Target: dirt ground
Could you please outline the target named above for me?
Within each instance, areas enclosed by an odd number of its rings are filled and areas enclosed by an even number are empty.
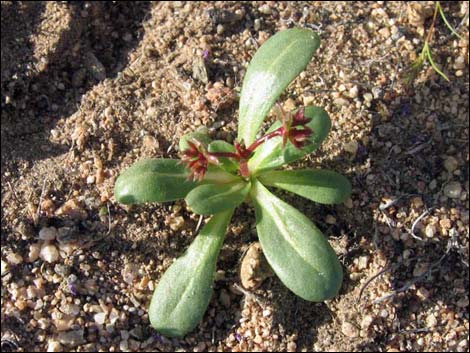
[[[462,38],[455,36],[438,16],[430,45],[433,60],[451,80],[447,82],[427,64],[412,78],[409,69],[421,51],[433,14],[434,2],[180,2],[1,2],[1,277],[1,349],[7,351],[385,351],[468,351],[469,319],[469,105],[468,2],[443,2],[444,14]],[[275,277],[268,278],[254,291],[240,290],[239,268],[243,254],[256,237],[253,209],[245,204],[236,210],[219,260],[214,295],[202,323],[184,339],[170,339],[157,335],[149,326],[147,309],[151,294],[163,272],[193,240],[199,217],[190,213],[183,202],[123,207],[112,196],[115,177],[132,163],[146,157],[178,158],[177,144],[180,136],[204,124],[214,137],[232,141],[236,135],[239,92],[247,64],[259,46],[277,31],[295,26],[317,30],[323,43],[305,71],[288,88],[280,101],[287,107],[314,105],[325,107],[332,119],[334,128],[322,148],[295,165],[335,170],[347,176],[353,185],[352,198],[337,206],[321,206],[286,193],[277,193],[312,219],[328,237],[344,265],[345,279],[339,295],[326,303],[310,303],[297,298]]]

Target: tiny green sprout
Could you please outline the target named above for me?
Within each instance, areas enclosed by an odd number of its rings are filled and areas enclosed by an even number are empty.
[[[444,79],[449,82],[449,78],[444,74],[434,61],[432,57],[430,44],[433,36],[436,22],[437,14],[439,14],[447,27],[454,35],[461,39],[462,38],[458,33],[448,21],[444,13],[441,5],[439,1],[436,1],[435,4],[434,12],[430,28],[429,28],[423,47],[419,56],[411,65],[406,71],[405,76],[405,84],[410,84],[417,76],[424,66],[425,62],[428,61],[434,71],[438,74]]]
[[[279,104],[275,106],[276,121],[262,136],[257,138],[261,125],[283,91],[306,67],[319,45],[318,35],[308,29],[289,29],[277,33],[263,44],[255,54],[246,72],[240,98],[238,139],[232,144],[221,140],[211,141],[205,128],[182,136],[179,144],[181,159],[151,159],[138,162],[120,175],[115,184],[115,200],[125,204],[148,202],[167,202],[184,198],[191,210],[197,214],[211,216],[184,254],[173,263],[162,276],[154,292],[149,309],[150,324],[161,334],[172,337],[181,337],[192,331],[202,319],[211,299],[217,259],[229,223],[235,208],[244,202],[254,206],[258,237],[264,254],[270,266],[285,286],[298,296],[309,301],[324,301],[337,295],[342,283],[342,267],[334,251],[325,237],[309,218],[273,194],[267,187],[283,189],[322,204],[341,203],[349,197],[352,188],[345,177],[333,171],[313,169],[293,170],[279,170],[282,166],[300,159],[318,148],[327,136],[331,126],[331,119],[321,107],[309,106],[286,112]]]

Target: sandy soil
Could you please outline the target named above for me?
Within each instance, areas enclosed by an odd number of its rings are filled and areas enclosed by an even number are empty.
[[[100,2],[1,2],[1,171],[2,175],[1,256],[1,349],[8,351],[50,350],[103,351],[238,351],[247,350],[302,351],[468,351],[469,317],[469,209],[468,2],[444,2],[444,13],[462,38],[454,36],[439,17],[430,46],[434,61],[450,79],[448,83],[427,64],[412,78],[408,70],[421,50],[432,17],[433,3],[369,2],[222,2],[104,3]],[[114,200],[113,187],[116,176],[135,161],[148,157],[178,158],[178,138],[201,125],[208,126],[213,137],[234,140],[237,126],[237,97],[247,64],[258,47],[275,32],[292,26],[317,30],[323,43],[307,68],[280,99],[287,108],[310,104],[325,107],[333,121],[333,130],[322,148],[295,166],[333,169],[349,177],[354,188],[351,199],[339,206],[320,206],[285,193],[278,194],[310,217],[330,240],[344,265],[345,279],[339,297],[325,303],[308,303],[296,297],[272,276],[254,291],[240,291],[239,264],[248,246],[256,240],[253,210],[246,206],[237,209],[220,256],[214,296],[202,323],[183,340],[169,339],[156,335],[149,325],[147,308],[153,289],[166,268],[192,241],[199,218],[187,211],[184,202],[124,207]]]

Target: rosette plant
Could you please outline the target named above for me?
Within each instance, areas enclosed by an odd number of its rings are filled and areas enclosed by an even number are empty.
[[[212,216],[183,255],[174,262],[161,277],[152,298],[149,310],[150,323],[159,333],[172,337],[181,337],[194,329],[203,317],[211,298],[217,259],[229,223],[235,208],[245,202],[255,207],[257,233],[264,254],[272,269],[286,287],[301,298],[310,301],[323,301],[334,297],[339,291],[342,281],[342,268],[334,251],[322,233],[305,215],[273,194],[267,187],[284,189],[316,202],[330,204],[343,202],[350,194],[351,187],[347,179],[333,171],[313,169],[295,170],[275,170],[280,167],[303,157],[319,147],[331,128],[330,118],[322,108],[309,106],[286,112],[278,105],[274,108],[278,119],[263,136],[256,138],[263,121],[284,89],[308,64],[319,45],[317,33],[304,29],[289,29],[277,33],[263,44],[255,54],[246,72],[240,98],[238,136],[233,145],[221,140],[212,141],[204,131],[196,131],[182,137],[179,144],[181,159],[151,159],[138,162],[120,175],[115,184],[116,201],[126,204],[149,202],[168,202],[184,198],[191,210],[197,214]]]

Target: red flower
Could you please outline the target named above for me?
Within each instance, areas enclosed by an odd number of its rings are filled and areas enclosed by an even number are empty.
[[[187,141],[189,147],[185,150],[183,152],[181,159],[182,161],[190,171],[188,178],[189,181],[202,181],[208,168],[208,163],[218,165],[219,161],[217,157],[212,155],[206,151],[205,147],[201,143],[195,139],[190,140],[192,141]]]
[[[303,107],[297,110],[295,114],[289,112],[285,112],[281,106],[277,104],[277,111],[276,113],[278,118],[282,123],[283,125],[281,129],[283,141],[283,147],[285,146],[288,139],[296,148],[300,149],[306,145],[310,138],[313,132],[313,130],[306,125],[313,119],[309,118],[306,118],[304,114],[304,109]]]

